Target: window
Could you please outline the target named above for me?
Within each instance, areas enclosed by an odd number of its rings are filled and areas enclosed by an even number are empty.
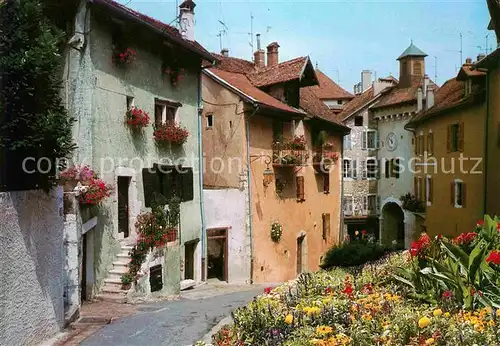
[[[284,127],[284,123],[282,121],[276,120],[274,121],[273,122],[273,140],[275,141],[279,141],[283,140]]]
[[[343,207],[344,215],[352,215],[353,213],[353,197],[351,196],[344,196],[343,201]]]
[[[414,69],[413,74],[417,76],[421,76],[422,74],[422,66],[421,62],[414,62]]]
[[[207,128],[212,128],[213,124],[213,114],[207,114]]]
[[[344,139],[344,149],[349,150],[351,150],[352,149],[351,134],[346,134],[348,135],[345,135],[343,139]]]
[[[127,110],[130,110],[133,106],[134,108],[134,97],[128,96],[126,98],[126,104]]]
[[[343,103],[343,101],[341,100],[336,101],[338,102],[338,105],[342,105]]]
[[[377,178],[377,174],[378,168],[377,160],[374,158],[368,158],[366,161],[366,176],[368,179],[372,179]]]
[[[467,96],[471,94],[472,92],[472,81],[473,80],[469,79],[465,82],[465,96]]]
[[[390,162],[390,177],[394,178],[399,179],[400,175],[400,159],[398,158],[392,158]]]
[[[434,134],[431,130],[428,134],[427,141],[427,152],[430,156],[431,155],[433,154],[434,146]]]
[[[330,237],[330,215],[329,213],[326,213],[322,214],[323,232],[323,239],[325,240]]]
[[[296,186],[297,200],[300,201],[304,201],[305,199],[304,179],[304,177],[302,176],[297,176],[296,179]]]
[[[416,199],[421,201],[423,198],[421,191],[422,193],[422,182],[421,177],[414,177],[414,194],[416,198]]]
[[[156,99],[155,102],[155,126],[159,126],[163,124],[172,123],[176,122],[176,118],[177,110],[181,105],[180,103],[173,102],[161,100]]]
[[[325,172],[327,173],[323,174],[323,189],[325,194],[331,193],[330,192],[330,176],[329,172]]]
[[[232,130],[233,128],[233,122],[231,121],[229,121],[229,129]]]
[[[447,144],[448,152],[455,152],[459,151],[461,152],[463,151],[463,147],[464,129],[463,123],[455,123],[457,124],[453,124],[448,127],[448,133]]]
[[[363,126],[363,116],[355,116],[354,119],[355,126]]]
[[[416,155],[422,155],[424,154],[425,146],[425,138],[423,132],[419,132],[421,133],[417,136],[416,143],[415,151]]]
[[[352,161],[349,159],[344,159],[343,162],[343,177],[346,178],[353,178],[352,171]]]
[[[377,211],[377,196],[375,195],[368,195],[363,197],[363,210],[369,214],[375,214]]]
[[[433,197],[433,183],[432,178],[431,176],[427,176],[426,179],[425,189],[426,203],[427,205],[431,205]]]
[[[452,204],[456,208],[461,208],[465,207],[466,197],[466,187],[464,182],[460,180],[457,179],[452,182],[451,190],[452,194]]]
[[[157,198],[164,198],[169,199],[174,195],[178,197],[183,201],[189,201],[194,199],[194,180],[193,169],[188,167],[179,167],[154,164],[152,168],[144,168],[142,171],[144,194],[145,204],[146,207],[151,207]]]
[[[368,130],[363,132],[362,145],[362,149],[375,149],[378,147],[378,143],[377,132],[374,130]]]

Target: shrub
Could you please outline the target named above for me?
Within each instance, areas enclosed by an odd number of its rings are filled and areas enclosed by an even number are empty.
[[[422,201],[418,200],[415,196],[410,193],[405,194],[407,195],[401,196],[400,200],[402,201],[402,205],[403,209],[408,210],[412,212],[418,213],[422,213],[425,212],[425,207]]]
[[[363,265],[368,262],[378,260],[388,252],[388,248],[380,244],[363,241],[354,241],[352,242],[346,242],[332,248],[327,251],[323,258],[323,263],[321,264],[321,268],[326,269],[337,266],[340,267],[347,267]]]

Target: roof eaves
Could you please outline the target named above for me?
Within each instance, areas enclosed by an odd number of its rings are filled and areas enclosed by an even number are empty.
[[[260,104],[260,102],[252,97],[248,95],[239,89],[235,87],[228,82],[218,76],[211,71],[207,69],[204,69],[203,72],[204,73],[217,82],[222,85],[226,87],[245,99],[246,101],[251,103],[253,105]]]
[[[213,64],[218,60],[215,57],[208,53],[198,49],[193,45],[189,43],[185,40],[168,34],[165,31],[158,28],[144,20],[132,14],[121,7],[115,6],[111,3],[107,1],[103,0],[87,0],[88,3],[92,4],[96,3],[104,6],[110,10],[129,19],[138,23],[146,26],[152,30],[162,35],[167,39],[175,43],[196,54],[205,59]]]
[[[377,96],[373,97],[366,102],[362,104],[356,109],[342,119],[342,121],[344,121],[351,117],[353,115],[360,111],[362,109],[366,107],[369,107],[372,103],[380,98],[384,94],[385,88],[384,90],[381,91]],[[386,89],[390,89],[392,87],[387,87]]]
[[[497,49],[481,60],[475,64],[476,68],[488,68],[494,66],[495,62],[498,64],[500,63],[500,48],[497,48]]]
[[[313,74],[315,82],[316,83],[312,85],[319,85],[319,80],[316,74],[316,72],[313,66],[309,56],[307,56],[304,64],[301,70],[299,78],[299,82],[301,81],[307,67],[310,66],[313,72]]]

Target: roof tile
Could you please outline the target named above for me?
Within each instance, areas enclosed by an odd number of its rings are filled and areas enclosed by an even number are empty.
[[[337,84],[321,71],[318,69],[316,69],[316,74],[318,78],[319,84],[318,86],[313,86],[311,87],[315,93],[317,97],[324,100],[333,99],[353,99],[355,96],[348,92]]]

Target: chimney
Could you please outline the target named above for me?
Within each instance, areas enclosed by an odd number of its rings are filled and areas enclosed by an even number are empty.
[[[417,91],[417,112],[418,112],[422,111],[423,107],[423,92],[421,87],[419,87]]]
[[[426,93],[427,91],[427,89],[430,84],[430,80],[428,75],[426,74],[424,75],[423,84],[423,92]],[[424,96],[425,98],[425,95]]]
[[[426,109],[429,109],[434,106],[435,98],[434,90],[433,86],[429,85],[427,88],[426,95]]]
[[[276,66],[279,62],[279,58],[278,49],[280,47],[277,42],[273,42],[267,46],[267,66],[270,67]]]
[[[229,50],[227,48],[223,48],[221,51],[221,55],[225,57],[228,57],[229,55]]]
[[[256,67],[260,68],[264,68],[265,66],[265,52],[261,48],[260,34],[256,34],[257,42],[257,49],[254,53],[254,63]]]
[[[180,11],[180,31],[183,39],[191,41],[195,41],[195,37],[194,9],[196,5],[192,0],[186,0],[179,5]]]
[[[477,62],[478,62],[486,57],[486,55],[482,53],[481,53],[477,55]]]
[[[472,58],[469,57],[467,58],[465,63],[468,64],[472,64]]]
[[[363,70],[361,73],[361,92],[363,92],[367,90],[371,85],[372,81],[372,72],[368,70]]]

